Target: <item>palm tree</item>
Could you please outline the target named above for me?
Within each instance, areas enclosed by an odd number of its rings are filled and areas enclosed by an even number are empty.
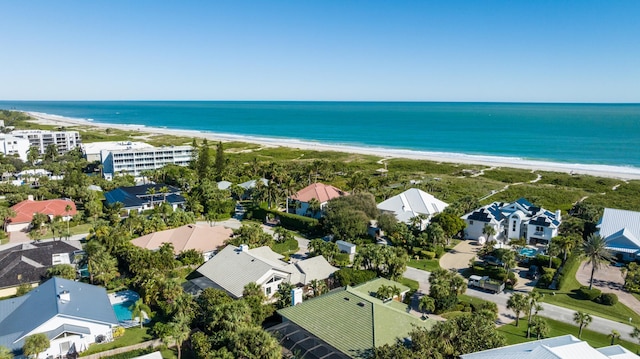
[[[486,237],[487,242],[491,241],[492,239],[491,237],[496,235],[496,231],[494,227],[489,224],[485,224],[485,225],[483,228],[483,232],[482,232]]]
[[[534,309],[538,306],[538,302],[542,299],[543,295],[542,293],[536,291],[532,291],[527,294],[526,299],[527,301],[528,319],[527,338],[530,338],[532,322],[533,313]]]
[[[575,312],[574,314],[573,321],[577,324],[579,325],[579,334],[578,338],[581,338],[581,333],[582,335],[583,328],[587,327],[592,321],[592,317],[587,313],[581,312]]]
[[[315,279],[310,282],[310,286],[313,292],[313,296],[315,297],[321,295],[326,292],[327,288],[326,282],[323,280],[319,280]]]
[[[44,351],[50,347],[50,341],[45,333],[39,333],[35,334],[26,337],[23,347],[23,354],[28,357],[32,355],[35,355],[37,359],[40,353]]]
[[[513,293],[507,302],[507,308],[513,311],[516,317],[516,327],[519,326],[519,322],[520,314],[526,310],[528,306],[528,302],[527,298],[524,294],[520,293]]]
[[[427,311],[431,312],[435,310],[435,300],[431,297],[427,295],[425,295],[420,298],[419,303],[419,308],[422,312],[424,316]]]
[[[14,217],[17,215],[15,211],[13,209],[5,207],[0,207],[0,217],[1,215],[3,221],[2,224],[2,228],[6,230],[6,226],[9,219]]]
[[[557,246],[560,250],[563,255],[563,263],[566,262],[568,254],[569,253],[574,249],[577,244],[577,242],[574,237],[570,236],[559,236],[552,239],[552,240]]]
[[[591,234],[583,244],[581,252],[587,259],[586,264],[591,264],[592,268],[591,271],[589,289],[592,289],[594,275],[596,271],[602,267],[602,264],[612,259],[612,255],[606,247],[606,242],[604,238],[597,234]]]
[[[618,331],[614,329],[614,330],[610,331],[612,332],[607,336],[611,339],[610,345],[614,345],[616,341],[617,340],[619,339],[621,335]]]
[[[321,203],[315,198],[311,198],[308,203],[308,205],[307,212],[311,214],[311,217],[315,217],[320,210],[321,208]]]
[[[143,326],[144,318],[144,314],[147,314],[147,316],[151,316],[152,313],[149,307],[145,304],[141,298],[129,307],[129,309],[131,312],[132,319],[139,318],[140,326],[141,329]]]
[[[190,332],[189,324],[190,320],[187,316],[180,314],[175,316],[173,320],[167,323],[168,330],[164,334],[162,339],[166,344],[175,343],[178,353],[178,359],[182,358],[181,357],[181,347],[184,341],[188,339]]]
[[[70,231],[69,227],[71,218],[69,217],[69,213],[72,209],[71,205],[67,204],[65,207],[66,218],[67,226],[67,233],[71,232]]]
[[[13,359],[14,357],[13,353],[6,347],[4,346],[0,346],[0,359]]]
[[[376,297],[384,301],[390,298],[391,296],[392,286],[382,285],[377,289],[376,293]]]
[[[512,268],[516,267],[515,252],[510,250],[510,251],[504,253],[503,257],[502,255],[502,260],[504,264],[504,267],[508,275]],[[505,282],[509,279],[509,275],[505,276]]]
[[[157,192],[155,187],[149,187],[145,193],[151,197],[150,203],[152,208],[154,207],[154,203],[155,195]]]
[[[547,335],[550,329],[548,323],[544,320],[541,318],[536,317],[533,321],[532,325],[533,329],[534,334],[535,333],[538,340]]]
[[[553,241],[550,241],[547,247],[547,254],[549,257],[549,268],[552,268],[552,260],[553,258],[561,253],[561,249],[560,248],[556,242],[552,240]]]
[[[640,328],[636,327],[635,326],[633,330],[630,334],[631,337],[637,339],[640,343]]]

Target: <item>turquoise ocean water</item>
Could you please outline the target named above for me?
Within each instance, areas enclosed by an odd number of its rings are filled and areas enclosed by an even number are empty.
[[[259,102],[165,101],[60,102],[0,101],[0,108],[39,112],[100,122],[204,131],[245,136],[282,138],[325,143],[465,154],[511,157],[555,162],[640,167],[640,104],[550,104],[504,103],[330,102]]]

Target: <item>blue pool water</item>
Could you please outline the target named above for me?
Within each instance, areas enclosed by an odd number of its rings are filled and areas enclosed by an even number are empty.
[[[519,254],[528,257],[534,257],[537,253],[537,249],[533,248],[522,248],[521,250],[520,248]]]
[[[121,303],[113,304],[113,307],[118,320],[120,321],[124,321],[131,320],[132,318],[132,313],[130,309],[129,311],[129,307],[133,305],[136,301],[126,301]]]

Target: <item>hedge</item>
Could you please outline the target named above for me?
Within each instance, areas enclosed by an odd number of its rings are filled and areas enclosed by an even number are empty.
[[[342,286],[348,286],[346,285],[354,286],[368,281],[373,279],[377,277],[377,273],[375,271],[365,270],[361,270],[350,268],[342,268],[334,273],[335,278],[339,280]]]
[[[549,266],[549,256],[537,254],[534,258],[530,260],[530,264],[534,264],[538,266],[540,268]],[[553,257],[551,261],[552,263],[552,268],[554,269],[558,269],[563,261],[561,259],[557,257]]]
[[[601,290],[600,290],[596,288],[590,289],[585,286],[583,286],[577,290],[577,294],[581,299],[593,301],[601,295]]]
[[[618,303],[618,298],[616,294],[612,293],[602,293],[597,299],[596,297],[596,302],[600,304],[611,306],[616,305],[614,304]]]
[[[261,220],[264,220],[268,214],[274,217],[278,217],[280,221],[280,225],[286,229],[298,231],[311,234],[320,232],[321,228],[320,228],[318,219],[298,215],[259,207],[250,208],[252,218],[257,218]]]

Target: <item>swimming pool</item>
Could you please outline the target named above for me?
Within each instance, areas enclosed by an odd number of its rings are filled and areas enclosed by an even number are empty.
[[[127,301],[118,303],[112,305],[117,318],[120,322],[132,320],[132,313],[130,309],[128,308],[130,307],[136,302],[134,301]]]
[[[521,249],[520,248],[519,254],[528,257],[534,257],[537,253],[538,252],[537,249],[533,248],[526,247]]]

